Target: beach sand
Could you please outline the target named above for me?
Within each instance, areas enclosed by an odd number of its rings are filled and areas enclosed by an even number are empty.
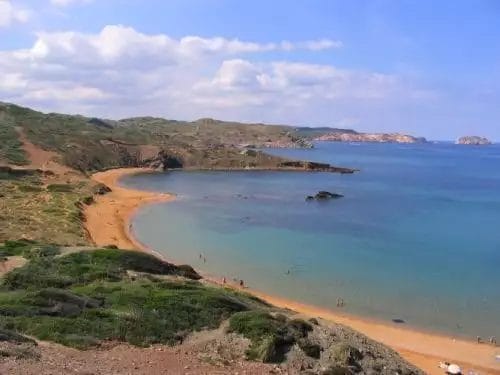
[[[461,339],[416,330],[352,316],[342,315],[329,310],[273,296],[251,289],[245,290],[278,307],[286,308],[308,316],[321,318],[332,322],[346,325],[392,348],[398,352],[407,360],[431,375],[443,374],[443,370],[438,368],[439,361],[445,361],[459,364],[465,371],[465,375],[470,370],[474,370],[478,373],[500,375],[500,360],[496,360],[495,356],[500,354],[500,348]],[[134,190],[122,187],[117,183],[122,176],[147,171],[139,168],[127,168],[110,170],[94,174],[91,179],[106,185],[112,189],[110,193],[96,197],[96,202],[85,209],[86,228],[92,241],[98,246],[115,245],[122,249],[136,249],[146,251],[152,251],[135,239],[131,230],[130,220],[138,207],[144,204],[175,199],[173,195]],[[216,283],[218,278],[206,277]]]
[[[97,195],[95,198],[95,203],[86,207],[84,212],[86,220],[85,227],[93,243],[98,246],[116,245],[120,249],[134,249],[145,250],[144,246],[134,239],[130,232],[130,225],[129,220],[137,209],[144,204],[156,202],[162,202],[174,199],[173,195],[134,190],[125,188],[119,186],[118,181],[122,176],[135,173],[148,171],[147,169],[139,168],[129,168],[125,169],[114,169],[92,175],[92,179],[109,187],[112,191],[103,195]]]

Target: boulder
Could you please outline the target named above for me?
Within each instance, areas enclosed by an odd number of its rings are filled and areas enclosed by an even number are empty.
[[[326,191],[319,191],[316,195],[312,196],[310,195],[306,197],[306,201],[318,200],[320,201],[333,199],[337,199],[343,197],[343,195],[338,193],[333,193]]]

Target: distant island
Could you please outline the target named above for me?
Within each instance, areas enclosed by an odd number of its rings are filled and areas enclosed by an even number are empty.
[[[488,139],[484,137],[476,136],[464,136],[459,138],[456,142],[456,144],[467,145],[489,145],[493,143]]]
[[[360,133],[353,131],[333,131],[319,136],[313,139],[316,141],[350,142],[362,142],[385,143],[424,143],[428,141],[425,138],[421,137],[416,137],[409,135],[398,133]]]

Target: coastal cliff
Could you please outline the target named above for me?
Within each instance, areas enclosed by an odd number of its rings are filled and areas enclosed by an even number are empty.
[[[488,139],[484,137],[476,136],[464,136],[459,138],[456,142],[456,144],[465,145],[489,145],[493,143]]]
[[[425,138],[421,137],[416,137],[409,135],[398,133],[359,133],[351,131],[349,132],[329,132],[313,139],[316,141],[347,142],[362,142],[385,143],[423,143],[427,142]]]

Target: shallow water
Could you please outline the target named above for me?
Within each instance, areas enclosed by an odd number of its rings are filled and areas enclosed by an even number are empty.
[[[174,192],[179,195],[176,201],[143,207],[133,220],[134,231],[140,241],[179,262],[188,263],[209,273],[243,280],[252,287],[273,294],[336,310],[336,299],[342,297],[347,304],[341,311],[384,320],[401,319],[411,326],[469,336],[500,336],[500,146],[468,147],[445,144],[411,145],[322,143],[312,150],[274,150],[275,154],[360,168],[361,172],[354,175],[322,173],[274,172],[174,172],[163,174],[146,174],[126,177],[121,181],[127,186],[149,190]],[[320,190],[328,190],[345,194],[344,198],[327,202],[306,202],[304,197]],[[207,261],[199,258],[201,252]]]

